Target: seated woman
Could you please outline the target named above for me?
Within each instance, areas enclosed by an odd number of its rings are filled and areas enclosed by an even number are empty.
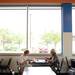
[[[52,69],[52,70],[56,72],[57,69],[59,64],[59,60],[57,55],[55,51],[55,49],[51,49],[50,56],[50,57],[46,59],[47,63],[49,64]]]

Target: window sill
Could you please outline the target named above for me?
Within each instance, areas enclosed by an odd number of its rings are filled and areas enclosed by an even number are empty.
[[[0,53],[0,56],[19,56],[24,53]],[[34,54],[29,54],[29,56],[41,56],[39,55],[44,56],[50,56],[50,54],[44,54],[38,53],[40,54],[36,54],[32,53]],[[58,54],[58,56],[61,56],[63,54]]]

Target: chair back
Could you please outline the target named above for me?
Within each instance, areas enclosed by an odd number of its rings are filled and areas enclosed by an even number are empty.
[[[13,58],[9,58],[8,64],[6,65],[10,66],[12,59]]]
[[[75,59],[71,59],[71,67],[74,68],[75,68]]]
[[[69,64],[68,59],[69,58],[65,57],[67,64],[68,68],[69,68]]]
[[[0,66],[4,60],[3,57],[0,61]]]

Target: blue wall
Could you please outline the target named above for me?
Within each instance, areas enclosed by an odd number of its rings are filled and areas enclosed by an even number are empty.
[[[65,32],[72,32],[72,4],[70,3],[64,3],[60,6],[62,7],[61,12],[62,10],[62,20],[61,18],[62,22],[62,31]]]

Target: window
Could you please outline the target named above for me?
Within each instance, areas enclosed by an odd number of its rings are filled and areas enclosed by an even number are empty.
[[[27,16],[27,11],[25,7],[1,7],[0,10],[0,52],[5,53],[12,52],[16,52],[14,51],[19,52],[20,49],[22,48],[26,48],[26,29],[27,19],[26,14]]]
[[[75,54],[75,28],[74,30],[75,26],[75,18],[74,20],[75,16],[75,7],[72,7],[72,54]]]
[[[30,48],[32,52],[37,53],[49,53],[52,48],[56,49],[57,51],[57,53],[61,53],[61,11],[60,7],[38,7],[40,8],[36,7],[29,7],[28,15],[29,17],[29,29],[30,27],[29,31],[30,29],[29,34],[30,38],[29,39],[29,48]]]
[[[1,20],[0,25],[0,49],[3,53],[3,51],[6,52],[21,52],[21,49],[24,48],[28,48],[30,51],[30,53],[46,53],[48,54],[52,48],[55,48],[57,53],[61,53],[62,52],[61,41],[61,7],[49,7],[45,6],[43,7],[39,7],[37,6],[33,7],[27,6],[29,7],[9,7],[4,8],[4,7],[0,9],[0,22]]]

